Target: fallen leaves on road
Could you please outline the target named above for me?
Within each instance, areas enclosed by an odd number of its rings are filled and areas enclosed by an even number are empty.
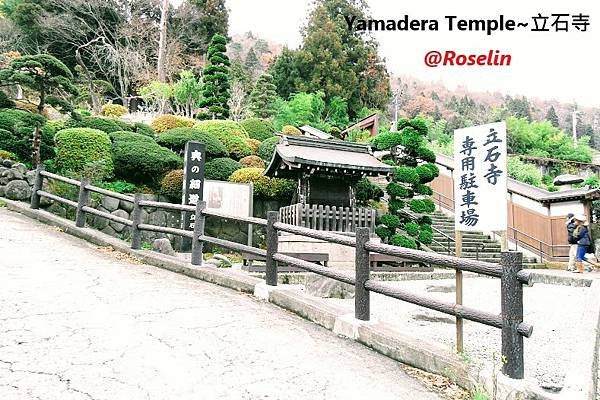
[[[439,394],[444,398],[450,400],[470,400],[471,398],[469,392],[460,387],[449,379],[442,376],[430,373],[414,368],[407,366],[403,366],[403,368],[408,375],[418,380],[428,389]]]
[[[144,264],[139,258],[122,252],[116,251],[113,247],[109,246],[100,246],[95,248],[102,253],[108,254],[120,261],[124,261],[133,264],[139,265]]]

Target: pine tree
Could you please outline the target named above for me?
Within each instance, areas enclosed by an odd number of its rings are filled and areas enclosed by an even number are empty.
[[[203,79],[203,99],[200,106],[207,108],[209,113],[213,119],[226,119],[229,115],[229,108],[228,103],[230,95],[229,90],[230,89],[229,68],[230,64],[229,59],[225,53],[227,40],[224,36],[217,34],[212,37],[208,50],[208,65],[204,68]]]
[[[432,189],[426,185],[439,175],[439,170],[435,164],[435,154],[425,146],[428,130],[426,122],[421,118],[410,119],[402,119],[398,121],[398,131],[383,133],[376,137],[375,144],[378,150],[392,150],[394,164],[398,166],[395,170],[391,180],[386,189],[389,196],[389,213],[382,216],[375,232],[384,242],[403,247],[412,248],[419,248],[421,244],[429,244],[432,240],[431,218],[427,215],[435,211],[435,206],[432,200],[428,198],[432,193]],[[405,209],[407,206],[410,212]]]
[[[559,127],[559,119],[555,109],[552,105],[548,110],[547,114],[545,119],[550,122],[555,127]]]
[[[251,47],[248,52],[245,59],[245,64],[244,64],[246,68],[249,72],[252,77],[256,77],[258,75],[260,67],[260,62],[255,52],[253,47]]]
[[[255,116],[261,118],[271,118],[275,113],[274,104],[277,98],[276,88],[274,84],[272,75],[265,73],[258,78],[255,86],[250,95],[250,109]]]

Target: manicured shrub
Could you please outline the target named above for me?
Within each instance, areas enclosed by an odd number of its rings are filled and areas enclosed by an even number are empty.
[[[266,167],[265,163],[260,157],[253,155],[252,156],[248,156],[241,159],[240,162],[241,166],[245,168],[259,168],[263,169]]]
[[[154,119],[151,124],[152,129],[158,134],[168,131],[169,129],[189,127],[190,129],[194,124],[194,120],[180,116],[172,115],[166,114],[168,115],[162,115]]]
[[[275,131],[274,127],[270,120],[266,119],[256,118],[251,118],[243,120],[239,123],[246,131],[251,139],[255,139],[261,141],[261,142],[273,136]]]
[[[214,135],[221,140],[223,137],[230,136],[237,136],[246,140],[249,136],[245,129],[238,123],[234,121],[228,120],[207,120],[198,122],[194,125],[194,129],[195,128],[208,132]]]
[[[297,128],[291,125],[287,125],[283,126],[281,131],[284,135],[293,136],[301,136],[302,134],[302,132]]]
[[[208,161],[205,165],[205,178],[215,180],[225,181],[237,170],[241,169],[241,164],[238,162],[230,158],[218,158],[211,161]]]
[[[119,141],[139,141],[147,143],[155,143],[155,140],[151,137],[137,133],[133,132],[125,131],[117,131],[109,134],[110,139],[113,143]]]
[[[180,202],[182,197],[182,192],[184,172],[183,169],[177,169],[171,171],[166,174],[161,181],[160,186],[160,191],[163,195],[168,197],[170,200]]]
[[[356,198],[357,202],[361,205],[368,205],[369,200],[373,200],[378,201],[384,196],[383,190],[378,186],[374,184],[368,179],[365,177],[358,182],[356,186]]]
[[[264,160],[268,163],[270,162],[274,154],[276,145],[279,143],[280,138],[276,136],[266,140],[262,142],[258,149],[257,154],[260,158]]]
[[[16,106],[15,102],[8,97],[5,92],[0,91],[0,108],[5,108],[9,109],[11,108],[15,108]]]
[[[223,157],[228,155],[227,148],[216,137],[209,133],[193,128],[174,128],[162,133],[157,139],[157,143],[176,152],[183,152],[185,145],[188,141],[196,141],[205,144],[207,158]]]
[[[414,184],[419,183],[419,175],[415,169],[410,167],[398,167],[395,171],[395,181],[410,184]]]
[[[432,200],[428,199],[412,199],[409,203],[409,207],[413,212],[418,213],[431,213],[435,211],[435,205]]]
[[[67,121],[67,127],[72,128],[76,127],[81,128],[87,128],[100,130],[104,132],[109,133],[124,130],[115,120],[109,118],[101,117],[93,117],[95,116],[88,117],[84,116],[78,120],[73,118]]]
[[[43,116],[25,111],[14,109],[0,109],[0,148],[15,154],[20,161],[26,162],[31,161],[33,135],[36,127],[42,127],[46,120]],[[42,129],[41,136],[40,154],[43,161],[54,157],[55,153],[54,148],[54,134]]]
[[[99,171],[98,176],[99,179],[111,176],[113,172],[113,161],[111,155],[111,144],[109,136],[106,133],[99,130],[87,128],[72,128],[59,131],[55,136],[55,140],[57,151],[55,162],[56,167],[60,172],[68,174],[78,174],[94,163]]]
[[[407,237],[401,234],[396,234],[391,237],[390,242],[392,244],[396,246],[408,248],[415,249],[417,248],[417,244],[415,240]]]
[[[109,117],[120,117],[128,113],[128,112],[127,108],[121,105],[117,104],[108,103],[108,104],[103,105],[101,111],[101,115]]]
[[[251,139],[245,139],[246,144],[251,148],[253,156],[254,155],[256,154],[261,143],[259,140],[249,138]]]
[[[16,161],[17,159],[16,155],[14,153],[4,150],[0,149],[0,159],[8,160],[12,160]]]
[[[417,237],[418,236],[420,232],[420,228],[418,224],[414,222],[409,222],[404,225],[404,230],[411,236]]]
[[[381,224],[385,225],[385,226],[391,230],[393,230],[399,227],[400,225],[400,220],[398,216],[390,214],[385,214],[387,215],[383,215],[380,219]]]
[[[144,184],[150,186],[157,186],[164,174],[169,171],[178,168],[182,165],[182,160],[176,153],[153,142],[139,140],[129,141],[128,140],[122,141],[118,140],[113,143],[112,148],[116,177],[122,179],[138,184]]]
[[[264,198],[285,200],[290,198],[293,194],[296,188],[295,182],[290,180],[275,178],[270,178],[263,175],[263,169],[257,168],[243,168],[236,171],[229,177],[229,181],[237,183],[253,183],[254,187],[254,194],[259,197]]]
[[[148,136],[155,137],[156,133],[151,126],[144,123],[139,122],[135,122],[133,126],[134,126],[135,132],[141,134]]]
[[[225,146],[231,158],[238,160],[242,158],[253,154],[252,149],[246,142],[246,139],[242,138],[238,136],[224,136],[219,139]]]

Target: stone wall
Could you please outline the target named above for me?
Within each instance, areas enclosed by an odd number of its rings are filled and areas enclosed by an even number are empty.
[[[18,200],[25,201],[30,199],[31,195],[31,189],[35,176],[35,171],[29,171],[25,165],[11,160],[5,160],[0,158],[0,197],[5,197],[12,200]]]

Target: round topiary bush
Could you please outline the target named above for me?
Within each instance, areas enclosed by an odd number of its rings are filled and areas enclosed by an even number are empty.
[[[184,173],[183,169],[178,169],[170,171],[166,174],[161,181],[160,186],[160,192],[171,200],[174,201],[180,201],[182,197],[182,190]]]
[[[263,169],[266,167],[265,163],[260,157],[253,155],[242,158],[240,161],[240,165],[241,163],[242,167],[249,168],[259,168]]]
[[[104,132],[96,129],[86,128],[72,128],[59,131],[55,136],[55,140],[57,151],[55,159],[55,165],[58,171],[62,173],[71,175],[80,173],[94,164],[94,168],[97,173],[96,178],[101,179],[111,176],[113,172],[113,162],[111,154],[111,142],[109,136]]]
[[[261,142],[271,137],[273,137],[275,130],[272,123],[268,119],[254,118],[250,118],[244,120],[239,123],[246,131],[251,139],[255,139]]]
[[[179,116],[166,114],[158,117],[153,120],[151,124],[151,128],[158,134],[160,134],[174,128],[182,128],[186,127],[191,128],[194,124],[194,120]]]
[[[238,123],[234,121],[228,120],[208,120],[202,121],[196,123],[193,127],[212,134],[222,141],[225,137],[236,136],[245,139],[249,138],[248,134],[242,126]]]
[[[205,144],[207,158],[224,157],[228,155],[227,149],[223,143],[210,133],[193,128],[174,128],[163,133],[156,139],[159,144],[176,152],[183,152],[185,145],[188,141],[196,141]]]
[[[15,154],[11,152],[4,150],[0,149],[0,159],[7,160],[7,159],[10,160],[17,161],[17,158]]]
[[[155,140],[151,137],[137,133],[133,132],[125,131],[117,131],[109,134],[110,139],[113,143],[117,141],[139,141],[149,143],[155,143]]]
[[[230,158],[219,158],[209,161],[205,164],[205,178],[214,180],[227,181],[230,176],[237,170],[241,169],[241,164],[238,162]]]
[[[225,136],[220,139],[221,141],[226,148],[231,158],[238,160],[242,158],[253,154],[252,148],[246,143],[246,139],[238,136]]]
[[[120,117],[128,113],[128,112],[127,108],[121,105],[117,104],[108,103],[108,104],[103,105],[101,111],[101,115],[109,117]]]
[[[139,140],[131,141],[126,140],[122,141],[117,140],[113,144],[112,149],[116,175],[119,178],[138,184],[144,184],[150,186],[157,186],[164,174],[169,171],[181,167],[182,163],[182,159],[175,153],[168,149],[161,146],[154,142],[148,142]]]
[[[259,140],[253,139],[246,139],[245,141],[247,145],[251,148],[253,156],[254,155],[256,154],[261,143]]]
[[[264,170],[260,168],[243,168],[236,171],[229,177],[229,181],[237,183],[252,183],[254,187],[254,194],[259,197],[269,199],[288,200],[293,194],[296,188],[295,182],[288,179],[270,178],[263,175]]]
[[[279,143],[280,138],[276,136],[266,140],[262,142],[257,151],[257,155],[268,163],[270,162],[274,154],[276,145]]]
[[[284,135],[293,136],[301,136],[302,134],[302,132],[297,128],[291,125],[286,125],[282,127],[282,132]]]
[[[134,126],[135,132],[141,134],[148,136],[153,137],[157,134],[156,133],[152,128],[151,126],[144,123],[139,122],[135,122],[133,126]]]

